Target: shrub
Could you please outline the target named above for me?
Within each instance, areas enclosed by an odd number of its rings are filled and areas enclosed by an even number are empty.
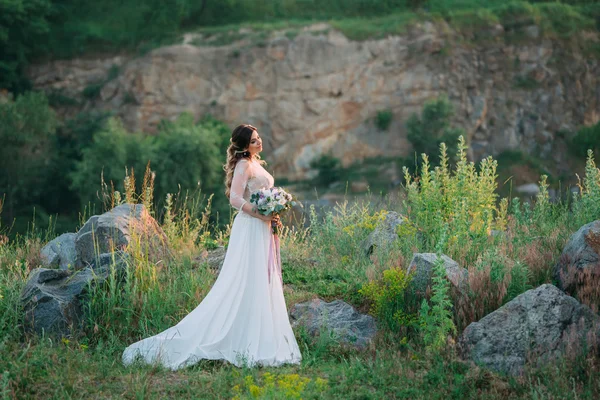
[[[19,213],[24,211],[25,207],[34,204],[40,204],[45,191],[48,187],[49,165],[53,161],[52,146],[58,122],[55,113],[49,106],[46,96],[41,93],[29,92],[19,96],[15,100],[10,99],[5,102],[0,102],[0,166],[0,193],[6,194],[4,210],[6,220],[11,220]],[[26,211],[30,215],[30,210]]]
[[[144,171],[146,163],[152,158],[150,143],[142,134],[127,132],[119,120],[111,118],[103,129],[94,135],[93,140],[89,147],[82,150],[82,159],[75,163],[75,169],[69,176],[71,180],[71,188],[78,193],[83,206],[89,202],[95,203],[99,199],[98,195],[102,179],[107,182],[112,182],[116,185],[123,181],[126,175],[126,168],[132,169],[139,172]],[[122,193],[125,189],[117,187]]]
[[[221,166],[225,152],[223,145],[223,130],[219,130],[213,122],[195,124],[191,114],[183,114],[174,122],[165,121],[160,125],[156,136],[151,137],[151,154],[152,168],[156,173],[155,185],[157,198],[163,199],[167,193],[178,193],[180,187],[184,190],[194,190],[199,188],[207,194],[215,192],[220,195],[223,191],[221,187],[223,174]]]
[[[428,159],[424,154],[419,178],[413,179],[405,166],[404,170],[407,194],[406,205],[409,212],[407,216],[414,224],[420,234],[421,242],[421,251],[430,251],[436,248],[443,225],[448,225],[449,237],[447,243],[447,250],[450,256],[460,263],[474,260],[485,248],[491,231],[505,224],[507,201],[497,203],[496,161],[489,157],[481,161],[477,171],[474,162],[467,162],[465,142],[461,135],[457,155],[457,162],[455,170],[450,170],[444,142],[440,146],[440,166],[431,171]]]
[[[417,155],[426,154],[431,160],[433,165],[437,165],[439,161],[437,154],[441,143],[455,144],[460,135],[464,134],[462,130],[450,127],[450,119],[453,115],[453,109],[451,104],[445,96],[438,99],[426,102],[420,116],[413,114],[408,120],[406,126],[408,131],[407,136],[412,145],[414,150]]]
[[[578,195],[574,194],[573,203],[573,217],[579,226],[596,220],[600,218],[600,169],[596,167],[594,159],[594,153],[588,149],[588,156],[585,169],[585,178],[579,180],[578,186],[580,194]]]
[[[437,354],[445,345],[450,334],[456,334],[456,327],[454,323],[452,310],[453,306],[450,296],[450,284],[447,278],[442,254],[446,244],[447,231],[448,227],[445,225],[441,227],[440,239],[436,246],[437,257],[432,270],[432,295],[431,300],[423,299],[419,313],[419,327],[426,350]]]
[[[318,174],[315,180],[318,185],[323,186],[327,186],[332,183],[341,179],[342,175],[341,160],[329,154],[324,154],[317,158],[311,161],[310,166],[318,171]]]
[[[371,303],[371,307],[370,311],[391,330],[397,332],[403,327],[413,327],[416,321],[416,317],[414,313],[414,306],[411,311],[410,302],[410,292],[407,290],[412,279],[412,275],[406,273],[402,267],[393,267],[383,272],[383,276],[377,280],[371,281],[363,285],[359,292]]]
[[[94,99],[98,97],[99,96],[104,85],[104,82],[100,82],[102,83],[91,84],[84,88],[83,92],[82,90],[82,95],[86,98],[90,99]]]
[[[456,334],[456,327],[453,321],[452,310],[453,306],[449,296],[450,284],[446,277],[446,271],[444,267],[444,262],[441,256],[443,254],[439,253],[437,259],[434,265],[432,279],[432,289],[433,295],[430,300],[431,306],[426,299],[423,299],[419,313],[419,327],[423,338],[423,342],[427,350],[436,353],[443,349],[446,344],[448,336],[452,334]]]
[[[526,26],[538,24],[540,19],[539,11],[532,5],[524,1],[510,1],[494,9],[494,11],[499,17],[502,24],[506,30],[516,30]]]
[[[580,31],[588,29],[593,29],[595,23],[593,19],[580,12],[572,6],[557,2],[555,3],[542,3],[537,6],[542,16],[541,21],[541,27],[545,33],[555,35],[561,38],[567,38]]]
[[[384,131],[388,129],[391,123],[393,116],[393,114],[391,110],[385,110],[377,112],[376,119],[375,118],[376,125],[380,130]]]
[[[125,188],[121,185],[126,175],[126,168],[133,173],[141,174],[149,163],[156,176],[154,183],[155,199],[159,210],[168,193],[180,193],[184,196],[188,192],[216,193],[215,198],[219,210],[224,209],[227,203],[220,187],[222,181],[221,156],[225,151],[224,127],[210,118],[195,124],[192,115],[182,114],[175,122],[166,121],[160,124],[157,134],[153,136],[127,132],[120,121],[116,119],[110,119],[104,128],[94,136],[92,143],[82,151],[82,159],[76,162],[74,171],[70,175],[72,182],[72,189],[80,195],[82,203],[97,202],[102,180],[108,184],[112,183],[117,191],[124,192]],[[141,180],[136,188],[140,189]]]
[[[581,128],[571,140],[569,144],[572,152],[579,157],[586,156],[588,150],[592,150],[596,154],[600,154],[600,121],[594,125]]]

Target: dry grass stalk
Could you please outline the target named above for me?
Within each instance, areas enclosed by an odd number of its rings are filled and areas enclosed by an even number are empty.
[[[560,279],[566,293],[574,297],[597,313],[600,308],[600,263],[589,265],[584,269],[579,269],[570,263],[567,263],[567,268],[560,271]],[[562,261],[565,261],[563,256]]]

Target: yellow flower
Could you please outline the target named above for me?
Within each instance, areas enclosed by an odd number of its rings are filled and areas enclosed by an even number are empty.
[[[267,388],[273,388],[275,383],[275,376],[272,374],[268,372],[266,372],[263,376],[265,384],[264,387]]]
[[[250,393],[253,397],[257,398],[258,397],[262,394],[262,390],[259,386],[255,385],[250,385],[249,388]]]

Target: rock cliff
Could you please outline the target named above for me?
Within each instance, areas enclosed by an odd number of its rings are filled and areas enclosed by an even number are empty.
[[[476,159],[511,149],[518,149],[551,159],[553,163],[563,164],[566,156],[562,137],[581,126],[596,123],[600,118],[600,70],[598,60],[578,50],[576,41],[557,40],[542,36],[537,26],[523,27],[520,39],[515,39],[500,24],[475,36],[467,37],[443,23],[426,22],[412,25],[401,35],[361,42],[348,40],[345,36],[323,24],[306,28],[294,38],[277,31],[257,46],[243,40],[222,46],[198,46],[188,43],[159,48],[143,56],[125,55],[58,61],[31,66],[29,74],[36,88],[60,93],[80,100],[80,105],[67,107],[60,112],[67,114],[90,108],[110,110],[122,118],[129,129],[151,131],[162,118],[173,118],[186,110],[199,117],[209,113],[233,126],[244,121],[256,125],[265,139],[265,154],[275,172],[293,179],[305,177],[311,160],[323,153],[331,152],[346,164],[364,157],[410,155],[410,145],[406,138],[405,122],[412,113],[420,112],[425,101],[447,94],[455,109],[454,123],[467,131],[472,158]],[[381,110],[392,110],[393,118],[388,130],[380,131],[373,120]],[[84,89],[98,87],[97,96],[83,96]],[[591,32],[586,40],[599,40]]]

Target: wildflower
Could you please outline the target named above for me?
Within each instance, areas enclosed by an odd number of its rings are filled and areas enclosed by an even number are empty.
[[[250,394],[254,397],[256,398],[262,395],[262,390],[259,386],[255,385],[250,385],[249,388]]]

